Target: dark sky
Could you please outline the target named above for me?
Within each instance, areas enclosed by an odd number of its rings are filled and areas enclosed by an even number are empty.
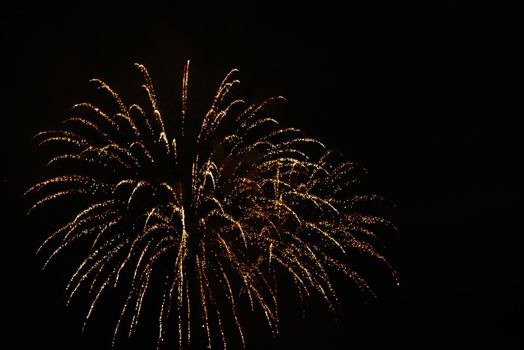
[[[2,44],[2,174],[2,294],[2,341],[21,349],[33,347],[63,349],[110,348],[110,338],[96,327],[80,336],[80,311],[64,309],[64,276],[57,271],[41,272],[35,248],[45,234],[23,214],[28,205],[20,197],[26,187],[43,175],[43,157],[30,138],[39,130],[58,126],[72,104],[91,93],[88,79],[98,75],[125,93],[139,81],[132,62],[143,62],[149,69],[165,109],[177,111],[182,67],[186,59],[191,59],[192,97],[195,104],[206,102],[227,70],[239,67],[243,96],[255,99],[280,94],[289,98],[282,116],[283,123],[298,127],[365,166],[369,171],[368,183],[398,205],[391,213],[400,229],[386,238],[388,254],[400,273],[401,287],[391,288],[386,281],[377,281],[380,299],[365,302],[354,290],[344,291],[344,317],[338,327],[322,312],[313,311],[307,319],[283,322],[281,335],[276,341],[254,336],[253,348],[360,349],[442,346],[446,348],[471,348],[482,345],[505,349],[524,349],[523,326],[524,235],[522,229],[522,135],[524,64],[522,8],[503,1],[446,1],[424,1],[423,5],[383,1],[355,1],[343,8],[262,4],[239,7],[213,5],[157,7],[147,3],[113,8],[88,2],[76,7],[36,7],[22,4],[2,9],[0,16]]]

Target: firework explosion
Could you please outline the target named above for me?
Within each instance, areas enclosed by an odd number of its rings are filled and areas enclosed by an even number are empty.
[[[347,264],[348,256],[359,252],[382,261],[395,274],[388,262],[377,250],[376,228],[390,223],[380,216],[361,212],[360,208],[378,200],[378,196],[355,193],[354,186],[358,181],[359,169],[354,163],[344,161],[338,152],[327,150],[319,141],[306,137],[297,129],[280,127],[277,121],[265,113],[267,106],[283,98],[278,96],[250,106],[242,100],[229,98],[229,92],[239,81],[232,78],[237,70],[232,70],[221,83],[209,109],[196,130],[188,127],[188,62],[183,73],[181,115],[167,131],[149,74],[143,65],[136,65],[144,76],[148,107],[144,108],[137,104],[126,105],[118,94],[100,79],[92,79],[95,84],[111,96],[117,113],[108,113],[90,103],[81,103],[73,106],[74,117],[67,119],[63,130],[45,131],[34,136],[39,144],[57,144],[58,153],[53,155],[48,165],[57,168],[58,176],[41,181],[26,192],[34,201],[30,211],[69,199],[81,204],[66,223],[51,234],[38,250],[49,253],[45,266],[62,250],[76,241],[83,241],[87,248],[85,256],[70,279],[66,289],[69,300],[84,287],[92,298],[85,319],[86,323],[104,291],[123,285],[126,292],[114,330],[113,345],[122,331],[131,336],[136,330],[145,300],[158,290],[158,347],[164,340],[168,329],[173,324],[180,348],[191,343],[192,330],[204,329],[209,347],[216,342],[226,347],[228,337],[237,336],[244,347],[246,343],[242,313],[254,311],[260,313],[275,336],[279,325],[276,273],[285,274],[301,299],[313,293],[320,295],[330,309],[335,311],[337,300],[330,278],[330,272],[336,270],[350,278],[363,290],[373,295],[373,291],[365,280]]]

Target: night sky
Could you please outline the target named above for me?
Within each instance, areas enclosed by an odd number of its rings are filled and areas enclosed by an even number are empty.
[[[45,175],[45,153],[38,150],[31,137],[40,130],[58,127],[74,103],[93,95],[92,77],[102,77],[125,96],[141,81],[132,63],[144,63],[151,73],[161,105],[168,113],[176,113],[180,103],[180,85],[184,61],[191,58],[190,97],[194,112],[203,111],[223,76],[232,68],[240,68],[241,95],[253,101],[277,94],[288,98],[279,118],[284,125],[297,127],[369,169],[367,184],[397,205],[389,211],[400,230],[386,235],[387,254],[400,273],[401,285],[397,289],[379,269],[369,269],[379,297],[376,301],[364,298],[356,288],[340,283],[343,316],[337,326],[327,311],[313,302],[305,319],[283,300],[281,336],[273,341],[267,331],[247,330],[249,349],[353,349],[493,346],[502,349],[523,349],[524,235],[522,228],[522,174],[524,70],[523,9],[504,1],[423,1],[425,5],[372,1],[355,1],[343,8],[291,6],[266,3],[240,7],[213,5],[157,7],[148,2],[116,8],[89,2],[77,7],[35,7],[25,4],[3,8],[0,14],[2,52],[1,167],[2,224],[1,229],[2,342],[18,349],[110,349],[111,338],[103,315],[112,312],[109,304],[99,308],[84,335],[79,334],[87,302],[66,309],[63,290],[68,277],[60,265],[42,273],[43,259],[34,254],[47,232],[25,215],[28,205],[21,196],[26,188]],[[147,348],[153,341],[136,338],[132,348]]]

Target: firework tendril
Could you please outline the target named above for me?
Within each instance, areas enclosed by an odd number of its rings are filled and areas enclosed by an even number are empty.
[[[136,64],[144,78],[147,107],[134,104],[128,106],[108,84],[98,79],[91,80],[114,101],[114,112],[109,113],[88,102],[73,105],[73,116],[66,120],[63,129],[38,133],[35,138],[39,145],[54,145],[56,151],[48,162],[58,176],[48,178],[31,187],[26,193],[34,203],[29,212],[41,207],[55,208],[68,199],[77,204],[68,206],[69,220],[49,235],[39,250],[48,253],[44,267],[63,249],[78,241],[86,246],[86,254],[67,284],[68,301],[83,288],[89,291],[90,300],[84,327],[104,292],[122,285],[125,292],[114,329],[113,345],[122,333],[130,337],[135,333],[146,299],[155,297],[158,320],[157,348],[161,346],[169,330],[174,330],[180,349],[190,344],[192,330],[202,331],[207,337],[208,348],[217,343],[226,348],[229,337],[235,337],[246,347],[244,321],[246,312],[258,312],[275,336],[279,328],[277,273],[287,277],[301,299],[316,293],[333,312],[337,306],[337,298],[330,276],[335,271],[349,277],[363,291],[375,295],[368,282],[347,263],[352,254],[362,254],[383,262],[396,279],[395,271],[377,248],[381,243],[377,236],[378,228],[391,224],[384,217],[360,209],[381,199],[377,196],[362,194],[354,189],[361,173],[356,163],[344,161],[339,152],[329,150],[317,140],[305,136],[299,129],[282,127],[266,111],[271,104],[284,99],[279,96],[253,104],[230,98],[230,90],[240,82],[234,78],[238,70],[232,70],[221,83],[206,114],[196,128],[191,128],[188,104],[189,60],[183,72],[182,87],[182,108],[179,118],[167,124],[160,110],[149,73],[143,65]]]

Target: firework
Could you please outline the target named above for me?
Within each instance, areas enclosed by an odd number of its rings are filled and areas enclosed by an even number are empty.
[[[268,106],[284,98],[276,97],[254,104],[230,97],[230,90],[239,83],[233,69],[222,81],[208,111],[196,128],[190,128],[188,101],[189,61],[184,68],[182,84],[182,108],[178,119],[167,120],[162,116],[150,76],[144,65],[136,64],[144,78],[147,106],[127,105],[109,85],[98,79],[91,80],[114,101],[115,112],[107,112],[90,103],[80,103],[72,107],[74,116],[66,120],[64,129],[39,133],[35,137],[39,144],[58,144],[48,164],[58,175],[39,182],[26,192],[35,201],[29,212],[71,199],[78,207],[71,205],[71,218],[51,234],[38,250],[49,253],[44,268],[61,250],[80,240],[86,247],[86,254],[67,284],[68,301],[84,287],[92,298],[84,322],[89,320],[96,305],[105,291],[122,285],[126,292],[114,330],[113,345],[123,331],[130,337],[136,331],[144,303],[150,294],[156,295],[158,322],[157,348],[165,340],[167,329],[175,329],[180,349],[190,343],[192,330],[204,330],[208,344],[221,343],[225,349],[228,338],[235,336],[245,347],[246,341],[243,319],[245,312],[258,312],[275,335],[279,330],[276,273],[286,275],[301,299],[316,292],[333,312],[338,301],[329,276],[335,270],[349,277],[363,290],[373,295],[373,291],[363,277],[348,265],[348,257],[357,251],[381,261],[395,274],[389,263],[377,249],[376,227],[389,224],[383,217],[358,211],[363,203],[374,203],[378,197],[354,191],[360,169],[353,163],[344,161],[338,152],[326,149],[322,143],[306,136],[298,129],[280,127],[276,119],[267,115]]]

